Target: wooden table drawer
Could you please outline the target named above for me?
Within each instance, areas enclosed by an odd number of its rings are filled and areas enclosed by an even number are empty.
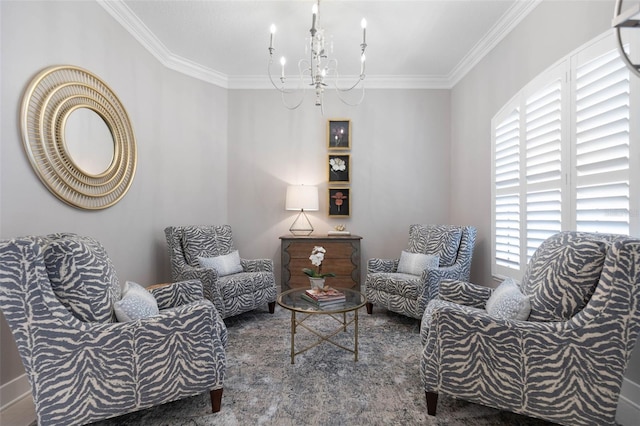
[[[309,259],[314,246],[322,246],[326,249],[325,258],[322,264],[322,273],[334,272],[336,277],[327,278],[327,284],[334,287],[351,288],[360,292],[360,276],[361,272],[360,259],[360,241],[362,237],[354,235],[346,236],[290,236],[281,236],[282,277],[281,290],[284,291],[293,288],[309,287],[309,278],[301,270],[305,268],[314,268]]]

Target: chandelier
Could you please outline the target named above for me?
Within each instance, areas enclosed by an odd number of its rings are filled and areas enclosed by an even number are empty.
[[[617,46],[621,57],[629,69],[636,75],[640,77],[640,64],[635,64],[632,62],[624,48],[620,29],[625,28],[640,29],[640,4],[636,4],[623,12],[622,11],[622,0],[616,0],[614,8],[614,17],[612,21],[612,27],[615,28],[616,34]]]
[[[298,64],[297,88],[293,89],[288,86],[285,71],[286,60],[284,56],[280,58],[280,76],[275,82],[272,72],[273,59],[275,50],[274,43],[274,37],[277,27],[272,23],[270,30],[268,75],[272,85],[281,93],[284,106],[292,110],[298,108],[302,103],[308,88],[313,87],[315,91],[315,105],[320,107],[323,114],[323,97],[325,88],[329,87],[329,81],[333,80],[333,85],[340,100],[349,106],[356,106],[360,104],[364,97],[365,62],[366,38],[366,19],[362,19],[361,23],[362,33],[362,42],[360,46],[360,73],[355,83],[346,88],[338,88],[338,60],[329,56],[333,51],[333,42],[329,41],[321,24],[320,13],[320,0],[312,6],[312,16],[310,32],[310,36],[307,40],[305,52],[310,55],[309,59],[299,59]],[[354,103],[349,102],[342,96],[343,92],[348,92],[358,88],[360,86],[361,93],[359,99]],[[299,96],[298,100],[290,104],[287,100],[288,95]]]

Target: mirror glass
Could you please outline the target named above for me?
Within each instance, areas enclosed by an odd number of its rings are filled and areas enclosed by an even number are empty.
[[[73,163],[85,173],[92,175],[98,175],[106,171],[113,162],[115,146],[111,131],[101,116],[94,111],[88,108],[78,108],[70,113],[65,124],[64,134],[66,150]]]

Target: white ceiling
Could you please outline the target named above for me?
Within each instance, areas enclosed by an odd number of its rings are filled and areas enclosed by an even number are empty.
[[[363,17],[367,19],[367,87],[451,87],[537,5],[540,0],[323,0],[320,5],[320,16],[326,34],[332,36],[335,56],[339,62],[339,72],[345,77],[359,74],[359,57],[362,34],[360,22]],[[298,60],[305,57],[305,38],[309,36],[313,0],[128,0],[109,1],[97,0],[106,9],[166,66],[228,88],[250,88],[269,87],[267,75],[269,28],[272,23],[278,27],[275,37],[274,72],[279,73],[279,56],[287,56],[287,72],[292,74]]]

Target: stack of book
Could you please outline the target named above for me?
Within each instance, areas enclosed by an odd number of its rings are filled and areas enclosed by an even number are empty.
[[[323,309],[337,307],[345,303],[346,298],[344,293],[330,287],[326,287],[323,289],[319,289],[315,288],[306,290],[301,296],[304,299]]]

